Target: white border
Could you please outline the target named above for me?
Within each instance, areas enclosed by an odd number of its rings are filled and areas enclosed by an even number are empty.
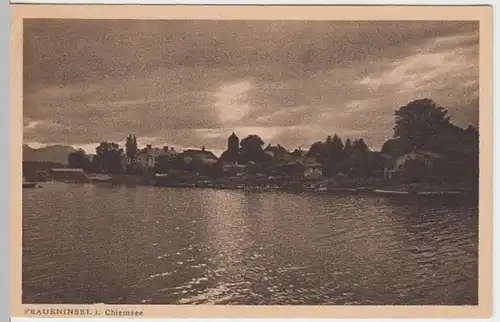
[[[272,1],[258,0],[218,0],[214,1],[192,0],[173,0],[169,1],[141,0],[106,0],[102,1],[80,0],[11,0],[10,4],[147,4],[175,4],[184,5],[207,4],[220,5],[224,4],[243,5],[265,5],[269,4],[276,5],[297,5],[301,4],[314,5],[447,5],[455,6],[470,5],[490,5],[495,7],[496,1],[491,0],[487,1],[432,0],[424,1],[413,0],[399,1],[367,0],[336,1],[320,0],[305,1],[277,0]],[[1,38],[6,45],[0,56],[0,64],[4,69],[1,78],[3,92],[0,98],[3,102],[0,117],[0,145],[3,151],[9,151],[10,138],[9,123],[9,70],[9,39],[10,31],[8,22],[9,8],[6,6],[1,8],[0,21],[4,22],[1,34]],[[5,173],[1,177],[0,185],[5,185],[5,193],[0,195],[5,199],[0,205],[6,208],[3,216],[0,216],[0,225],[5,231],[1,235],[3,239],[2,252],[4,256],[8,256],[9,250],[9,223],[9,180],[4,179],[9,177],[10,169],[8,158],[0,158],[0,169]],[[56,319],[28,318],[11,318],[11,321],[23,322],[44,321],[69,322],[83,322],[94,321],[111,322],[132,321],[129,319],[80,319],[76,318]],[[9,316],[9,269],[7,264],[7,274],[4,269],[1,276],[0,285],[4,294],[6,294],[5,300],[0,301],[0,316]],[[493,317],[489,319],[454,319],[454,321],[494,321],[495,309],[498,299],[497,294],[499,284],[493,275]],[[499,32],[497,20],[498,15],[494,7],[493,13],[494,17],[493,25],[494,29],[494,53],[498,53],[497,42],[497,36]],[[498,154],[500,150],[500,143],[493,140],[494,149],[493,154],[494,161],[498,158]],[[496,93],[500,91],[498,84],[494,81],[493,87],[494,99],[494,107],[496,104]],[[145,322],[156,321],[166,321],[167,319],[134,319],[133,321]],[[209,322],[221,321],[223,319],[191,319],[192,321]],[[441,321],[445,319],[409,319],[407,320],[424,322],[431,321]],[[373,321],[386,321],[390,319],[350,319],[361,322],[366,320]],[[499,74],[499,67],[494,62],[494,80]],[[499,124],[499,118],[493,109],[494,124]],[[493,214],[494,231],[499,231],[498,224]],[[498,246],[498,239],[493,233],[494,243],[494,251]],[[297,322],[314,321],[311,319],[291,319]],[[499,177],[494,170],[494,186],[497,182]],[[498,266],[497,256],[493,257],[494,268]],[[182,322],[187,319],[168,319],[172,322]],[[496,195],[494,189],[494,213],[496,209]],[[279,319],[260,319],[264,321],[279,321]],[[253,321],[253,319],[240,319],[241,322]],[[331,321],[341,321],[341,319],[331,319]],[[494,138],[497,132],[494,126]],[[1,1],[5,4],[9,1]]]
[[[401,1],[387,0],[357,0],[346,1],[318,0],[302,1],[280,0],[269,1],[263,0],[185,0],[104,0],[100,1],[80,0],[10,0],[10,4],[153,4],[158,5],[165,4],[194,5],[198,4],[215,5],[292,5],[442,5],[459,6],[482,5],[492,5],[495,1],[471,1],[449,0],[405,0]]]

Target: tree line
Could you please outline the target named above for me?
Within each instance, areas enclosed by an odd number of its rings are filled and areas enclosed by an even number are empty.
[[[478,130],[471,125],[464,129],[452,123],[447,110],[432,100],[425,98],[412,101],[405,105],[398,108],[394,113],[395,123],[393,130],[393,137],[385,143],[380,151],[371,151],[363,138],[358,138],[351,141],[350,137],[344,141],[336,134],[329,136],[323,141],[314,142],[305,153],[297,149],[290,153],[295,156],[302,156],[314,158],[323,166],[324,174],[328,176],[341,172],[348,172],[354,176],[362,176],[366,177],[379,175],[378,171],[383,167],[383,155],[395,158],[415,150],[423,150],[435,152],[443,155],[444,159],[441,163],[441,171],[451,177],[476,177],[478,172],[479,138]],[[69,166],[96,172],[118,173],[124,171],[120,160],[125,155],[133,159],[139,151],[135,135],[129,135],[126,141],[125,150],[120,148],[115,142],[102,142],[96,149],[96,154],[92,160],[88,159],[83,150],[79,150],[69,155],[68,160]],[[251,134],[241,140],[237,151],[224,151],[219,159],[219,165],[225,161],[236,161],[243,164],[255,163],[260,164],[269,164],[273,162],[273,158],[265,151],[264,142],[258,134]],[[157,171],[174,168],[190,171],[198,170],[204,166],[195,162],[188,165],[184,163],[182,159],[165,156],[160,156],[157,160]],[[134,169],[124,169],[129,173]],[[283,147],[278,147],[287,152]]]

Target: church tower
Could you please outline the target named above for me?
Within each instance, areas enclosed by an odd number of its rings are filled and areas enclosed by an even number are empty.
[[[239,138],[235,135],[234,131],[231,136],[228,139],[227,151],[231,153],[238,153],[239,149]]]

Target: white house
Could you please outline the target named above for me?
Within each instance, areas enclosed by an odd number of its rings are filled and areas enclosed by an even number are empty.
[[[321,164],[318,163],[314,161],[315,162],[307,162],[303,163],[304,167],[304,178],[309,179],[318,179],[322,177],[323,175],[322,168]]]
[[[136,157],[136,162],[142,166],[142,167],[149,168],[153,168],[155,165],[155,157],[151,154],[145,151],[140,151]]]
[[[173,158],[173,157],[177,156],[177,153],[173,147],[166,146],[162,148],[155,148],[150,145],[145,146],[147,147],[140,151],[136,157],[136,162],[140,164],[141,166],[149,168],[154,168],[157,162],[157,158],[162,155],[166,155]]]
[[[410,152],[399,157],[395,159],[393,167],[386,167],[384,170],[384,179],[391,179],[397,177],[404,168],[407,162],[416,160],[423,163],[429,169],[434,167],[436,160],[442,158],[442,156],[436,153],[430,151],[420,150],[417,150]]]
[[[323,177],[322,165],[312,158],[298,158],[298,159],[291,161],[284,165],[284,169],[289,173],[293,173],[294,175],[298,175],[305,179],[318,179]]]

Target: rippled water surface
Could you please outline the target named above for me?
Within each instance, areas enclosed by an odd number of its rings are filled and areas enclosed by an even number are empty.
[[[364,196],[337,196],[322,194],[262,193],[223,190],[141,187],[122,187],[58,184],[46,184],[42,189],[23,189],[23,303],[83,303],[136,304],[140,303],[179,304],[406,304],[477,304],[478,226],[477,205],[440,202],[414,204],[383,198]]]

